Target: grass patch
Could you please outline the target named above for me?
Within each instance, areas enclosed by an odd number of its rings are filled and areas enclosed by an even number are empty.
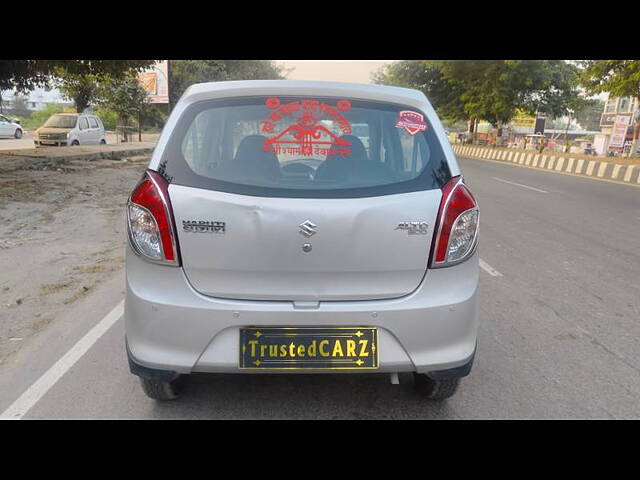
[[[41,285],[41,289],[42,293],[47,294],[53,294],[71,286],[71,283],[64,283],[60,282],[62,283],[47,284]]]
[[[66,305],[70,304],[76,301],[87,294],[87,293],[90,289],[89,287],[83,286],[83,287],[63,302]]]
[[[37,332],[41,330],[52,321],[50,317],[43,317],[34,322],[31,327],[33,331],[33,332]]]

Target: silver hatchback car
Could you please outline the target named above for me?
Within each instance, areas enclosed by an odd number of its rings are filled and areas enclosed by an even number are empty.
[[[145,174],[133,191],[126,206],[129,237],[126,258],[127,291],[125,304],[126,346],[131,372],[140,377],[145,394],[160,401],[178,398],[187,374],[198,372],[251,374],[270,373],[386,373],[413,372],[416,387],[429,399],[440,400],[453,395],[461,378],[470,372],[476,350],[478,263],[478,204],[464,183],[444,130],[428,100],[420,91],[376,85],[275,80],[206,83],[191,86],[173,109]]]

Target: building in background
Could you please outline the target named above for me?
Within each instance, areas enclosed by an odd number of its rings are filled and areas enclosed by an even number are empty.
[[[594,148],[598,155],[606,155],[612,152],[619,154],[627,153],[631,147],[633,136],[633,126],[638,115],[640,115],[640,106],[637,98],[627,97],[608,97],[600,122],[601,132],[595,135],[594,142]]]
[[[150,68],[138,74],[138,79],[143,89],[148,93],[149,99],[149,103],[156,104],[169,104],[168,69],[168,60],[162,60],[157,62]]]
[[[1,92],[2,102],[2,110],[5,112],[12,110],[14,106],[16,97],[25,97],[26,108],[31,111],[35,111],[43,109],[49,104],[63,104],[69,106],[73,104],[64,99],[59,90],[55,89],[47,90],[41,88],[37,88],[32,91],[27,93],[17,93],[11,90],[5,90]]]

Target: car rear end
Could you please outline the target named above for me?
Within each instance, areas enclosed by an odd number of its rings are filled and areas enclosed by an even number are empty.
[[[129,238],[126,255],[127,289],[125,308],[127,347],[132,371],[141,377],[146,392],[155,398],[173,398],[179,376],[195,372],[244,373],[290,373],[413,372],[426,380],[431,394],[438,379],[456,379],[469,373],[476,347],[478,261],[477,250],[478,211],[476,201],[461,179],[458,165],[433,109],[421,92],[393,87],[322,82],[254,81],[194,85],[186,92],[168,119],[147,171],[127,202]]]

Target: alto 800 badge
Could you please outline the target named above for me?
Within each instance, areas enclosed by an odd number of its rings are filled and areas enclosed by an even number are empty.
[[[428,226],[427,222],[422,222],[410,221],[412,222],[406,221],[408,222],[403,222],[399,223],[395,230],[405,230],[410,235],[426,235],[428,232]]]

